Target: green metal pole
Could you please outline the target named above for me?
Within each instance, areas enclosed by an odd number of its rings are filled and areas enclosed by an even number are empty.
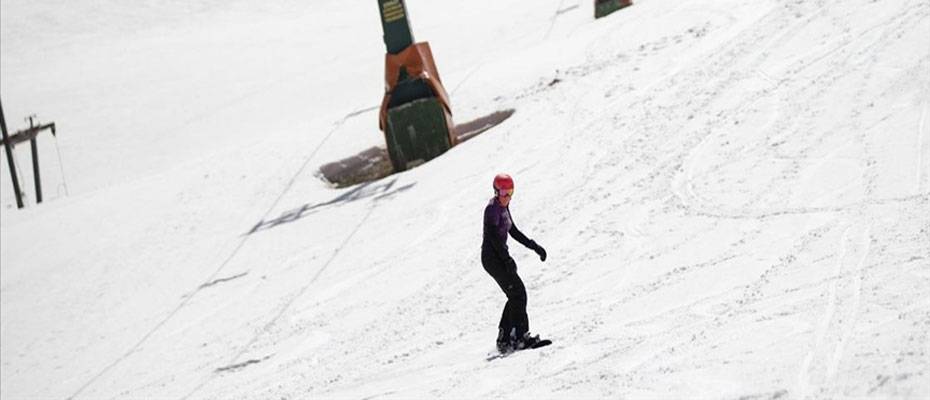
[[[383,37],[388,53],[393,54],[397,54],[415,42],[410,27],[405,4],[403,0],[378,0],[384,35]]]
[[[20,209],[24,207],[20,188],[13,159],[12,149],[4,116],[2,108],[2,102],[0,102],[0,127],[2,127],[2,137],[9,166],[15,194],[17,205]]]

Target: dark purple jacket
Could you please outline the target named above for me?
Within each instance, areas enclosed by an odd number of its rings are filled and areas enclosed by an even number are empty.
[[[484,225],[482,249],[483,253],[490,252],[498,257],[500,261],[510,262],[511,258],[507,244],[508,234],[520,243],[531,249],[536,249],[536,243],[528,238],[517,228],[512,219],[508,208],[501,205],[496,198],[492,198],[485,209],[484,216]]]

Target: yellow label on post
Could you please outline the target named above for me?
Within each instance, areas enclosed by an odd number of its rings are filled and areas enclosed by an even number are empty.
[[[404,18],[405,16],[404,9],[399,0],[386,1],[388,2],[383,3],[383,17],[385,22],[388,23],[396,21]]]

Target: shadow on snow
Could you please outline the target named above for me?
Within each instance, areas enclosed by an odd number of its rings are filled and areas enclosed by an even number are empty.
[[[394,179],[388,182],[377,184],[374,182],[368,182],[360,185],[328,201],[315,204],[308,203],[294,209],[284,212],[279,216],[270,220],[260,220],[247,234],[249,235],[284,224],[294,222],[300,219],[313,214],[328,206],[350,203],[355,201],[373,197],[375,201],[379,201],[410,189],[417,183],[411,183],[394,189],[397,179]]]

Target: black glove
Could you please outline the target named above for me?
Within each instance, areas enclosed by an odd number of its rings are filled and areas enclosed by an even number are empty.
[[[534,250],[539,256],[541,261],[543,262],[547,259],[547,254],[544,248],[536,243]]]

